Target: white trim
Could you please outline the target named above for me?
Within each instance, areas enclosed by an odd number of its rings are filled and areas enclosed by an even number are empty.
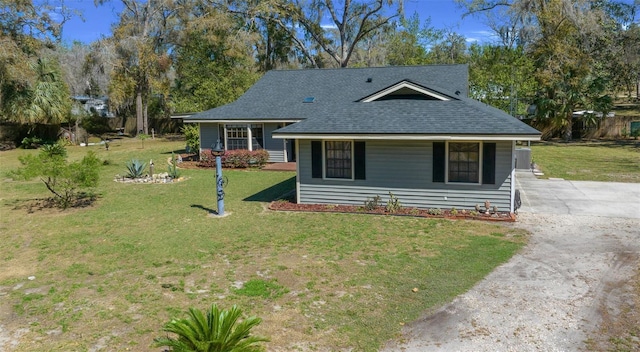
[[[300,205],[300,191],[301,187],[300,182],[300,171],[299,152],[300,148],[299,147],[299,140],[295,140],[294,143],[295,143],[296,163],[296,203]]]
[[[351,146],[350,150],[351,152],[351,160],[350,158],[351,166],[351,178],[342,178],[326,177],[326,142],[345,142],[344,140],[322,140],[322,180],[341,181],[355,181],[354,174],[354,141],[350,140],[346,141],[346,142],[350,142]]]
[[[465,141],[462,143],[478,143],[479,150],[478,153],[478,183],[459,182],[449,181],[449,151],[450,141],[446,141],[445,144],[445,184],[456,185],[464,185],[479,186],[483,184],[482,176],[483,174],[483,141]],[[453,143],[461,143],[461,141],[451,141]]]
[[[415,140],[438,141],[475,141],[479,140],[490,141],[537,141],[541,139],[541,135],[431,135],[409,134],[373,134],[351,135],[312,134],[279,134],[272,134],[272,138],[277,139],[304,139],[317,140],[321,139],[334,140],[352,140],[356,139],[361,140]]]
[[[253,125],[249,123],[246,125],[247,131],[247,148],[250,151],[254,150],[252,148],[252,129],[251,125]],[[262,126],[262,128],[264,132],[264,128]],[[264,141],[261,143],[264,144]]]
[[[379,92],[372,95],[366,97],[361,100],[361,102],[372,102],[377,100],[392,93],[401,89],[406,88],[410,89],[418,93],[438,99],[442,101],[447,101],[451,99],[447,97],[438,93],[436,93],[414,83],[406,81],[402,81]]]
[[[267,123],[293,123],[302,121],[302,119],[292,120],[271,120],[259,119],[255,120],[245,119],[239,119],[217,120],[207,120],[197,119],[195,120],[183,120],[184,123],[210,123],[233,124],[262,123],[262,124]]]

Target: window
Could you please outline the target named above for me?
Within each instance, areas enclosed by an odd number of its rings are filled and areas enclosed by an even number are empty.
[[[479,183],[480,167],[480,143],[449,143],[448,164],[448,182],[467,183]]]
[[[322,141],[318,140],[310,142],[311,162],[311,178],[326,178],[352,180],[366,180],[366,145],[364,141]]]
[[[325,174],[326,178],[337,178],[352,179],[352,143],[349,141],[325,141]]]
[[[257,124],[248,125],[240,124],[230,124],[225,126],[226,134],[226,150],[249,149],[249,131],[247,127],[250,126],[251,130],[251,150],[255,150],[262,149],[264,144],[263,135],[263,124]]]
[[[248,149],[248,144],[247,125],[226,125],[226,149],[229,150],[244,149]]]

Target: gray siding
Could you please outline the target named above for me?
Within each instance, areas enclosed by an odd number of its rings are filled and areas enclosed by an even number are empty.
[[[264,139],[264,143],[263,147],[269,154],[269,162],[285,162],[285,146],[283,140],[272,138],[272,132],[277,129],[279,125],[276,123],[264,123],[263,133]],[[200,123],[200,128],[201,150],[205,149],[209,150],[219,137],[224,143],[224,136],[219,136],[219,123]]]
[[[264,137],[264,144],[263,148],[268,151],[269,155],[269,162],[286,162],[285,157],[285,148],[284,141],[280,139],[276,139],[272,138],[272,132],[279,128],[279,124],[275,123],[264,123],[264,127],[263,131]]]
[[[512,151],[512,141],[496,142],[496,185],[463,185],[439,183],[432,183],[432,143],[427,141],[366,141],[366,180],[355,180],[351,181],[314,179],[311,175],[310,141],[302,139],[299,143],[300,196],[299,203],[342,204],[362,205],[366,199],[380,195],[385,203],[391,191],[403,205],[412,207],[449,209],[453,207],[460,209],[472,209],[477,204],[483,204],[487,200],[504,212],[510,210]]]
[[[218,131],[218,123],[200,123],[200,142],[201,140],[200,147],[201,151],[203,150],[207,150],[211,149],[211,146],[215,144],[219,137],[223,142],[223,138],[220,137]]]

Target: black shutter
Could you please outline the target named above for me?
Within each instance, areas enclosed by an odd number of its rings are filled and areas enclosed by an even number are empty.
[[[433,182],[445,182],[445,159],[446,157],[445,142],[433,142]]]
[[[496,147],[496,143],[483,143],[483,161],[482,184],[495,184],[495,171]]]
[[[366,179],[365,155],[365,142],[354,142],[354,178],[362,180]]]
[[[322,178],[322,141],[311,141],[311,154],[312,174],[312,178]]]

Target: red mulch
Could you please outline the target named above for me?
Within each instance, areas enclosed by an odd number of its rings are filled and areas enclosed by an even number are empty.
[[[372,210],[366,210],[361,206],[339,205],[313,204],[298,204],[284,200],[279,200],[271,203],[268,209],[280,211],[318,212],[350,213],[401,216],[407,216],[431,218],[462,219],[475,220],[515,222],[516,218],[515,214],[508,212],[499,212],[491,214],[487,213],[480,213],[472,215],[470,211],[465,211],[459,210],[457,214],[452,214],[450,210],[442,210],[442,214],[436,215],[433,210],[403,207],[394,213],[387,212],[384,207],[378,207]]]

